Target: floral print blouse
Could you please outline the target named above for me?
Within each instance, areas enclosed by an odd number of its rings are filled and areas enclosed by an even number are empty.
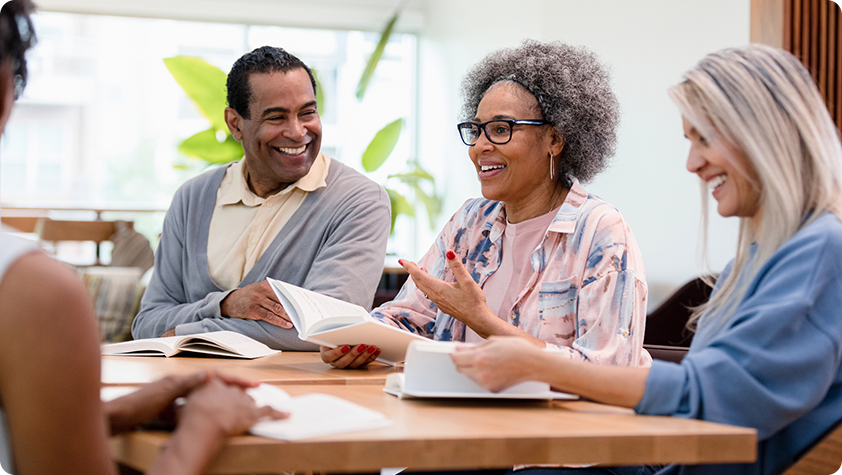
[[[521,289],[510,314],[499,317],[544,342],[569,358],[604,364],[632,366],[648,366],[652,359],[642,347],[645,326],[647,290],[643,260],[630,228],[617,209],[598,197],[588,194],[574,178],[572,187],[540,244],[531,254],[532,275],[527,286]],[[431,275],[447,282],[456,282],[444,258],[448,248],[455,252],[475,281],[482,287],[487,278],[498,269],[501,258],[501,240],[507,221],[504,203],[483,199],[468,200],[445,226],[431,248],[417,264]],[[435,340],[448,341],[465,341],[466,324],[443,312],[418,289],[410,277],[394,300],[372,311],[373,316],[386,323]]]

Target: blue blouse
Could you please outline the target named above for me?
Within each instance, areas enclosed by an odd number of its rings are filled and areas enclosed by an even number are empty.
[[[718,422],[757,429],[759,442],[757,463],[710,466],[669,466],[662,473],[775,474],[792,464],[798,454],[842,417],[842,245],[842,222],[829,212],[806,226],[777,250],[762,266],[748,284],[745,294],[732,315],[721,325],[715,315],[704,315],[689,352],[680,364],[655,361],[648,377],[644,397],[635,409],[637,413],[667,415]],[[732,271],[729,263],[720,279]]]

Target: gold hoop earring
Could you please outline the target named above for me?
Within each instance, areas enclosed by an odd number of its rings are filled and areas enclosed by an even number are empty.
[[[550,153],[550,175],[551,181],[554,181],[554,157],[552,153]]]

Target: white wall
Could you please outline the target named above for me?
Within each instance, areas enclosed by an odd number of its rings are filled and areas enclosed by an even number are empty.
[[[480,195],[480,189],[466,151],[454,131],[460,106],[458,92],[459,82],[466,69],[493,49],[516,45],[523,39],[557,40],[586,46],[596,52],[612,69],[614,84],[623,110],[618,149],[612,167],[585,188],[614,204],[629,221],[643,253],[653,301],[702,272],[699,254],[700,193],[697,179],[684,169],[688,146],[682,132],[679,114],[666,95],[666,88],[680,81],[681,74],[709,52],[749,43],[749,0],[587,0],[485,0],[481,3],[428,0],[424,29],[420,41],[420,157],[430,168],[442,171],[438,175],[448,188],[443,223],[465,199]],[[711,268],[718,272],[733,255],[736,244],[737,220],[725,220],[715,215],[711,219],[709,242]]]
[[[749,42],[749,0],[488,0],[476,1],[438,0],[411,0],[397,29],[419,34],[418,152],[423,164],[435,175],[447,194],[439,228],[466,199],[480,195],[479,186],[465,149],[455,131],[460,104],[458,92],[461,77],[468,68],[492,50],[519,44],[522,39],[557,40],[583,45],[597,52],[613,71],[614,85],[623,109],[617,154],[612,167],[585,188],[609,201],[621,210],[633,229],[644,256],[653,301],[703,271],[697,251],[700,205],[697,179],[683,169],[687,145],[682,135],[679,114],[666,96],[666,88],[680,81],[681,74],[707,53],[729,46],[741,46]],[[41,7],[46,10],[317,27],[379,30],[399,0],[161,0],[39,0]],[[737,222],[714,215],[711,220],[709,244],[711,268],[717,272],[734,255]],[[417,258],[426,250],[436,234],[419,220],[416,255],[400,257]]]

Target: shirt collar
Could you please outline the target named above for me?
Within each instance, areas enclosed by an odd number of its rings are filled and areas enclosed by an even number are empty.
[[[572,185],[564,201],[548,229],[548,232],[555,232],[564,234],[568,234],[574,232],[577,222],[588,199],[589,194],[582,188],[579,182],[575,177],[571,177],[572,181]]]
[[[575,177],[571,177],[572,185],[569,191],[547,231],[552,232],[567,234],[574,232],[578,220],[589,195],[581,186],[579,182]],[[494,218],[489,237],[492,241],[496,241],[503,233],[507,225],[507,221],[505,207],[501,204],[497,216]]]
[[[261,198],[251,191],[246,180],[245,163],[242,159],[231,164],[228,171],[231,175],[231,184],[218,199],[218,205],[229,205],[241,202],[248,206],[258,206],[266,200],[276,196],[287,194],[297,188],[305,192],[311,192],[325,186],[331,158],[320,152],[307,174],[284,189],[266,198]]]

